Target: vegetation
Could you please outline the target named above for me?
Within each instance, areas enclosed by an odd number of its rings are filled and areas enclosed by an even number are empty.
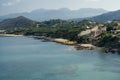
[[[1,28],[1,25],[0,27],[1,29],[5,29],[6,31],[6,33],[13,34],[20,34],[28,36],[30,35],[35,36],[42,36],[54,38],[60,38],[67,39],[71,41],[74,41],[78,43],[91,43],[97,46],[109,48],[114,48],[119,49],[120,43],[120,39],[117,35],[114,30],[114,26],[118,26],[114,21],[110,23],[99,23],[92,21],[88,20],[78,21],[69,21],[59,20],[61,19],[46,21],[42,22],[38,22],[32,21],[26,18],[22,17],[19,17],[17,18],[1,22],[0,25],[4,24],[4,27]],[[107,30],[101,33],[97,36],[91,36],[90,34],[83,36],[78,36],[80,32],[87,30],[88,28],[91,29],[95,27],[96,26],[102,27],[104,26],[107,27]],[[97,34],[99,32],[98,30]],[[12,27],[11,25],[12,23]],[[102,26],[100,26],[101,24]],[[6,24],[8,25],[5,25]]]
[[[101,37],[98,42],[98,46],[102,47],[113,48],[119,48],[120,44],[119,39],[120,41],[120,39],[115,36],[114,35],[110,33],[105,32],[101,34]]]

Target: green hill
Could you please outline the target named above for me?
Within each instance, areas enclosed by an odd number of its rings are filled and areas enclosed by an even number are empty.
[[[10,19],[6,19],[1,22],[0,23],[0,29],[12,29],[17,27],[17,28],[22,27],[25,28],[23,27],[27,28],[25,27],[31,27],[37,25],[35,24],[36,22],[29,19],[25,17],[21,16],[18,16],[20,17]]]

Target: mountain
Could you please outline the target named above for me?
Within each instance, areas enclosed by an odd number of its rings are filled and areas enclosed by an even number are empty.
[[[22,27],[30,27],[34,25],[35,25],[36,22],[29,19],[25,17],[21,16],[18,16],[20,17],[10,19],[6,19],[0,22],[0,29],[7,29],[14,28],[19,27],[17,28]]]
[[[120,10],[116,10],[118,11],[114,11],[103,14],[95,17],[89,18],[92,20],[99,22],[105,22],[115,20],[120,20]]]
[[[65,20],[75,18],[82,18],[91,17],[95,16],[100,15],[107,12],[106,10],[100,9],[85,8],[77,10],[71,10],[66,8],[63,8],[59,9],[55,9],[57,10],[53,9],[54,10],[46,9],[41,9],[35,10],[31,12],[27,13],[28,12],[23,13],[19,13],[11,14],[3,16],[0,16],[0,20],[3,20],[9,18],[14,18],[20,16],[24,16],[33,20],[39,21],[43,21],[53,19],[64,19]]]

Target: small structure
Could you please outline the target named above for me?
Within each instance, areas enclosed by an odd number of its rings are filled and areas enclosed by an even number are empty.
[[[36,28],[44,27],[43,26],[43,24],[36,24]]]
[[[118,36],[117,37],[120,39],[120,33],[116,35]]]
[[[114,30],[118,30],[119,29],[120,31],[120,21],[115,21],[115,24],[113,28]]]
[[[115,35],[120,34],[120,21],[115,21],[114,23],[113,30],[110,31],[114,33],[117,34]]]
[[[58,24],[55,24],[51,27],[57,27]]]
[[[5,30],[0,30],[0,34],[5,34],[6,33]]]

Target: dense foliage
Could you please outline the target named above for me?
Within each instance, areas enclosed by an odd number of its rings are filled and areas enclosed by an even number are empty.
[[[120,39],[113,35],[113,34],[105,32],[106,33],[102,33],[101,36],[101,37],[98,43],[99,46],[102,47],[115,48],[119,48],[120,46],[120,42],[119,41]]]

